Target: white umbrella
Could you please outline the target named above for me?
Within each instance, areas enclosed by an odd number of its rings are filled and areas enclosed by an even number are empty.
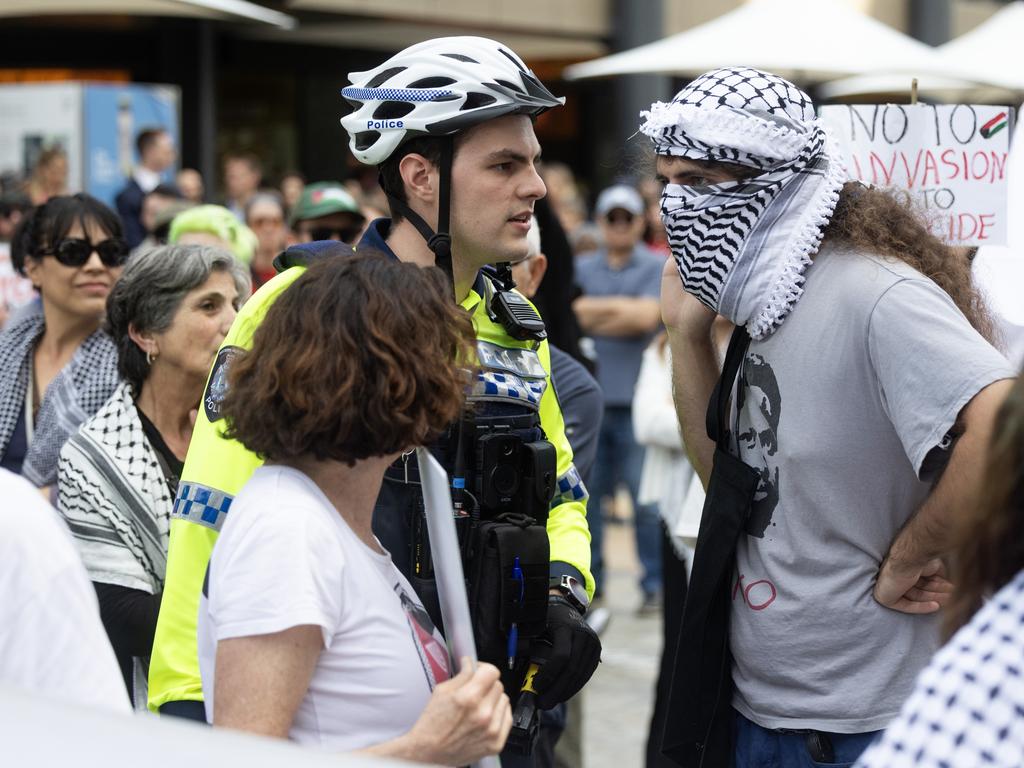
[[[168,16],[233,20],[242,19],[267,24],[286,29],[293,29],[298,21],[293,17],[246,0],[3,0],[0,4],[0,17],[34,16],[58,14],[90,15],[99,14],[118,14]]]
[[[1024,92],[1024,54],[1020,45],[1024,39],[1024,3],[1018,0],[1005,6],[972,30],[937,48],[941,58],[965,63],[974,73],[973,79]]]
[[[930,76],[922,77],[918,86],[922,95],[929,95],[943,101],[970,100],[987,102],[1016,101],[1011,94],[1024,92],[1024,54],[1021,50],[1021,42],[1024,38],[1024,2],[1018,0],[1001,9],[972,30],[935,49],[936,53],[946,62],[961,68],[965,79],[960,80]],[[886,74],[845,78],[823,84],[817,93],[823,100],[873,94],[888,94],[908,89],[907,76]],[[980,87],[978,81],[995,87]]]
[[[935,53],[934,49],[836,0],[752,0],[746,4],[707,23],[656,42],[606,57],[568,67],[563,74],[569,79],[652,72],[689,76],[720,66],[741,65],[756,67],[802,82],[813,82],[872,71],[907,72],[909,76],[930,73],[955,77],[963,75]]]

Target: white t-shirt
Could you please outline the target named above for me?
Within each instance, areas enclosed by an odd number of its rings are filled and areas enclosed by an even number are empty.
[[[97,598],[66,525],[29,482],[8,471],[0,469],[0,590],[0,682],[69,702],[112,711],[130,712],[129,698],[117,662],[100,618]]]
[[[355,750],[388,741],[407,732],[421,714],[434,686],[449,677],[449,657],[443,641],[413,590],[386,554],[374,551],[360,540],[313,481],[297,470],[280,466],[261,466],[237,496],[213,552],[199,612],[198,647],[207,719],[213,721],[216,642],[231,638],[276,633],[302,624],[321,627],[324,646],[308,689],[295,716],[289,735],[293,741],[343,751]]]

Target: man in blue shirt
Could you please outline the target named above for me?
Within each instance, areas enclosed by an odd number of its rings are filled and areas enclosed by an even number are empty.
[[[592,486],[592,497],[597,503],[589,505],[588,520],[592,538],[592,569],[600,593],[603,575],[601,497],[613,495],[620,480],[627,486],[633,501],[638,555],[643,569],[640,584],[643,595],[642,612],[657,610],[661,592],[660,525],[656,506],[636,504],[643,453],[633,438],[631,404],[643,353],[660,325],[659,290],[664,259],[642,245],[644,202],[638,191],[627,185],[616,185],[601,192],[594,212],[603,232],[606,247],[578,261],[575,277],[584,294],[573,304],[581,329],[594,340],[598,361],[597,377],[604,395],[604,414]]]

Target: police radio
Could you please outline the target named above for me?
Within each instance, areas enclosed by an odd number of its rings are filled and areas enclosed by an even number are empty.
[[[539,342],[547,337],[544,321],[534,307],[520,294],[514,290],[515,285],[511,272],[511,266],[508,262],[484,269],[497,285],[497,290],[492,286],[488,289],[491,293],[487,301],[487,311],[492,320],[499,323],[512,338],[521,341],[533,340]]]

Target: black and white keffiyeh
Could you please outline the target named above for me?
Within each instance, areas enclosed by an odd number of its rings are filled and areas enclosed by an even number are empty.
[[[146,435],[128,383],[122,381],[108,401],[69,438],[60,453],[58,480],[58,507],[76,540],[83,562],[92,580],[157,594],[163,589],[173,495],[167,483],[156,452]]]
[[[39,487],[56,483],[59,452],[66,441],[88,417],[95,413],[110,397],[118,383],[116,345],[104,331],[98,330],[84,340],[68,363],[53,380],[42,397],[30,445],[22,467],[22,476]],[[36,306],[11,323],[0,336],[0,456],[4,455],[19,419],[24,410],[33,349],[46,328],[41,307]]]
[[[776,329],[802,294],[804,274],[820,244],[824,227],[830,219],[846,176],[837,145],[816,115],[810,98],[793,84],[772,74],[749,68],[723,68],[704,74],[678,93],[671,103],[658,102],[640,116],[645,120],[639,130],[653,140],[657,154],[737,164],[757,170],[754,176],[739,181],[701,187],[667,184],[662,197],[662,217],[684,287],[710,308],[739,325],[746,325],[752,338],[763,339]]]

